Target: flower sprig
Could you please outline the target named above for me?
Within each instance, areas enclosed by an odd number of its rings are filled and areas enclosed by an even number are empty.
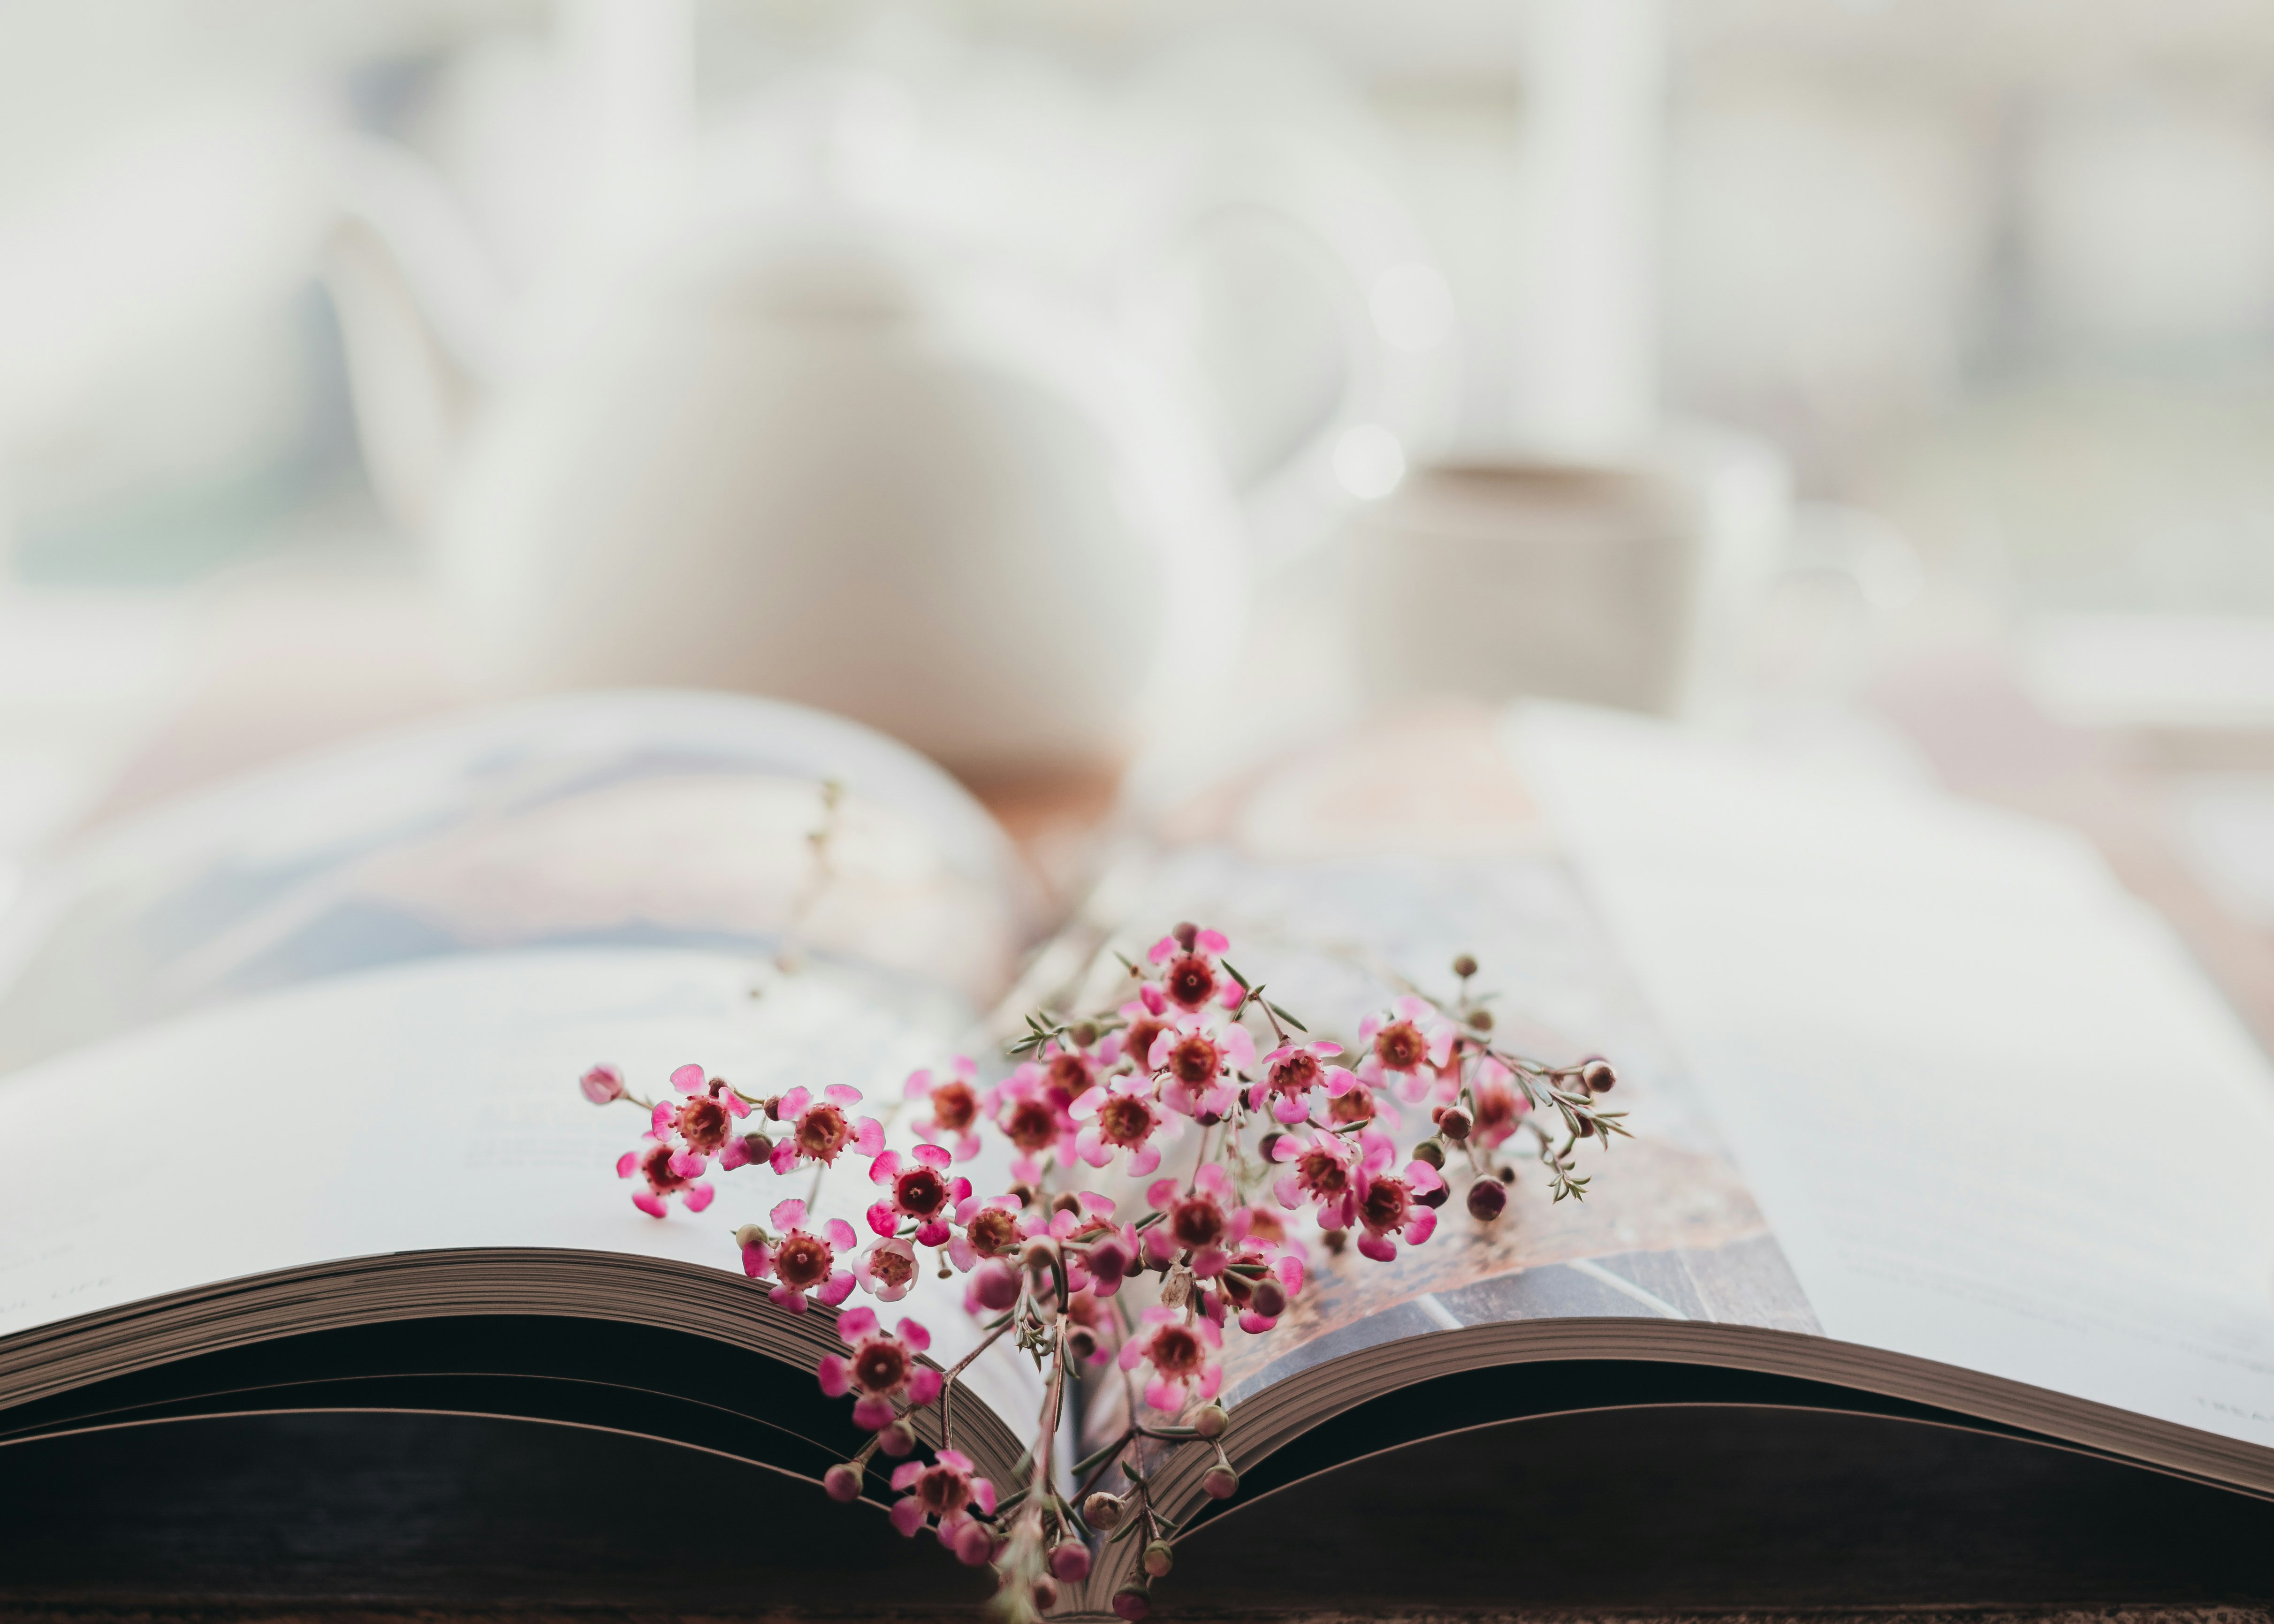
[[[1319,1035],[1231,962],[1224,934],[1181,923],[1125,966],[1124,990],[1099,1011],[1035,1010],[1005,1050],[1009,1071],[990,1084],[968,1057],[912,1073],[891,1110],[909,1109],[917,1145],[887,1150],[883,1123],[847,1084],[754,1097],[693,1064],[671,1073],[672,1097],[641,1100],[613,1066],[594,1066],[579,1085],[594,1103],[629,1102],[647,1115],[642,1142],[617,1163],[643,1213],[709,1207],[712,1168],[813,1175],[807,1195],[785,1197],[734,1236],[747,1274],[785,1312],[844,1304],[855,1290],[887,1304],[908,1294],[930,1253],[982,1327],[978,1343],[944,1372],[922,1358],[932,1338],[913,1317],[888,1329],[870,1306],[842,1309],[836,1326],[847,1350],[822,1361],[823,1392],[848,1399],[869,1442],[824,1477],[833,1499],[860,1499],[875,1456],[892,1458],[892,1524],[906,1536],[928,1529],[964,1563],[996,1567],[1000,1613],[1022,1622],[1048,1612],[1110,1544],[1145,1539],[1114,1611],[1131,1620],[1148,1612],[1150,1583],[1171,1571],[1177,1524],[1153,1502],[1161,1449],[1208,1447],[1203,1491],[1227,1499],[1240,1486],[1223,1440],[1232,1419],[1220,1402],[1227,1335],[1268,1335],[1301,1295],[1317,1244],[1384,1263],[1431,1238],[1457,1177],[1476,1222],[1499,1221],[1518,1170],[1507,1148],[1528,1138],[1555,1199],[1585,1198],[1577,1148],[1627,1133],[1621,1113],[1600,1106],[1616,1075],[1600,1056],[1554,1065],[1502,1044],[1472,958],[1456,959],[1451,998],[1409,989],[1360,1020],[1352,1050]],[[1005,1338],[1035,1362],[1046,1395],[1033,1440],[1003,1493],[953,1444],[956,1380],[983,1352]],[[1073,1466],[1064,1495],[1051,1458],[1072,1373],[1082,1367],[1127,1383],[1129,1420],[1118,1438]],[[866,1159],[868,1236],[811,1212],[823,1176],[850,1158]],[[1011,1149],[1009,1188],[983,1195],[961,1171],[991,1132]],[[1109,1168],[1143,1182],[1143,1210],[1126,1213],[1089,1183]],[[922,1461],[912,1416],[936,1404],[939,1447]]]

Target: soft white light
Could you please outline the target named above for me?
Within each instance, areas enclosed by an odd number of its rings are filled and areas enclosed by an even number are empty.
[[[1369,309],[1378,335],[1392,348],[1412,353],[1431,349],[1444,342],[1453,328],[1455,309],[1450,290],[1443,276],[1431,267],[1415,261],[1392,267],[1375,280],[1368,294]]]
[[[1406,470],[1405,452],[1397,438],[1381,425],[1368,424],[1352,426],[1337,440],[1332,457],[1336,477],[1346,491],[1360,500],[1372,500],[1386,496],[1400,484]]]

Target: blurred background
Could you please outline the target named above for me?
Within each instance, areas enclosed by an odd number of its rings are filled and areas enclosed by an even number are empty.
[[[976,788],[1061,879],[1116,794],[1168,801],[1270,741],[1309,738],[1389,703],[1547,694],[1678,717],[1858,772],[1920,777],[2076,823],[2183,929],[2264,1035],[2274,1024],[2274,13],[2244,0],[961,0],[885,5],[832,0],[80,0],[71,7],[0,3],[0,863],[158,796],[307,746],[506,694],[657,682],[773,693],[856,717],[926,750]]]

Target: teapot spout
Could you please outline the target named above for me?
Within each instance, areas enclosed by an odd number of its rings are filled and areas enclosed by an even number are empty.
[[[375,494],[390,519],[410,533],[424,534],[433,517],[465,424],[483,392],[498,374],[507,300],[495,269],[441,177],[415,155],[395,147],[361,141],[343,153],[339,207],[325,248],[324,275],[340,321],[360,448]]]

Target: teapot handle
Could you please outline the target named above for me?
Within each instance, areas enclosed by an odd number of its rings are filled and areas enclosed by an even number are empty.
[[[1262,223],[1291,245],[1313,292],[1333,312],[1339,386],[1329,406],[1264,465],[1246,470],[1238,485],[1260,562],[1291,558],[1321,541],[1354,504],[1389,493],[1416,452],[1426,453],[1448,426],[1458,385],[1454,312],[1443,276],[1419,226],[1382,177],[1349,155],[1269,132],[1250,132],[1193,152],[1179,187],[1180,207],[1154,237],[1159,247],[1133,279],[1132,294],[1138,305],[1157,301],[1176,265],[1220,233]]]

